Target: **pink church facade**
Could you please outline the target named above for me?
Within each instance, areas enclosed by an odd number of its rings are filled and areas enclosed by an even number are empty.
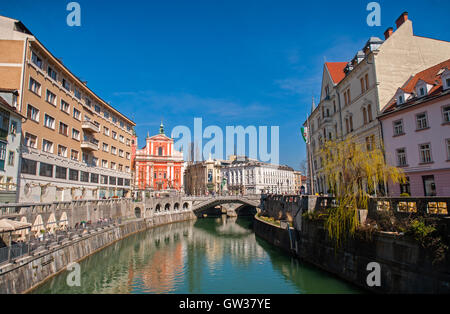
[[[387,163],[403,169],[408,180],[408,184],[389,184],[389,196],[398,196],[408,194],[413,197],[430,196],[450,196],[450,60],[445,62],[419,73],[407,82],[403,87],[399,88],[394,98],[379,118],[382,128]]]

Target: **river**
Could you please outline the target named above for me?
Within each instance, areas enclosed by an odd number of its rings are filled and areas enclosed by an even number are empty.
[[[180,293],[187,294],[300,294],[321,293],[346,294],[361,293],[360,290],[318,269],[301,263],[296,259],[256,237],[251,228],[252,220],[245,218],[228,218],[222,217],[177,223],[158,227],[129,237],[89,257],[80,263],[81,275],[81,287],[69,287],[67,283],[68,271],[64,271],[33,291],[38,294],[176,294]]]

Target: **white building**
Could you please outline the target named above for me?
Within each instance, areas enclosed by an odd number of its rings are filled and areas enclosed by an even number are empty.
[[[222,162],[221,175],[227,182],[227,189],[229,193],[234,195],[239,194],[259,194],[263,193],[286,194],[291,194],[295,193],[295,184],[294,171],[291,167],[270,164],[251,159],[242,156],[232,156],[229,161]]]
[[[17,196],[18,178],[20,158],[21,132],[22,119],[26,119],[17,110],[17,91],[11,90],[0,90],[0,203],[13,203],[17,202]]]

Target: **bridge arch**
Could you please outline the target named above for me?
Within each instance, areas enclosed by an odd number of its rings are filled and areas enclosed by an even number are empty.
[[[141,218],[141,209],[138,207],[136,207],[135,210],[135,217],[137,218]]]
[[[165,211],[170,211],[171,207],[171,204],[169,203],[168,202],[165,206]]]
[[[183,205],[183,210],[188,210],[189,208],[189,203],[185,202]]]
[[[179,211],[180,205],[178,202],[174,204],[174,209],[175,211]]]
[[[161,212],[161,205],[159,204],[157,204],[155,208],[155,212],[158,212],[156,213]]]

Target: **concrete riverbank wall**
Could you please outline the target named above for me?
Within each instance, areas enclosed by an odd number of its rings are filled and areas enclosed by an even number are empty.
[[[301,231],[295,231],[292,227],[290,237],[288,230],[279,227],[256,218],[254,224],[254,230],[257,235],[272,244],[294,255],[302,261],[312,264],[321,269],[337,276],[365,290],[377,293],[406,294],[412,293],[433,294],[445,294],[450,293],[450,266],[445,264],[440,266],[433,266],[431,260],[417,243],[405,237],[380,233],[373,236],[372,240],[353,239],[348,241],[341,249],[335,250],[334,244],[328,240],[326,231],[321,222],[303,220]],[[381,287],[369,287],[366,280],[373,270],[366,267],[374,261],[380,265]]]
[[[0,268],[0,294],[16,294],[28,292],[35,288],[57,274],[65,270],[69,263],[78,262],[118,241],[119,241],[133,234],[144,231],[150,228],[166,224],[194,219],[197,218],[190,210],[174,213],[166,213],[156,214],[149,218],[137,219],[118,225],[98,229],[80,237],[69,239],[61,244],[44,251],[36,252],[31,256],[28,256],[16,261],[15,264],[8,264]]]

